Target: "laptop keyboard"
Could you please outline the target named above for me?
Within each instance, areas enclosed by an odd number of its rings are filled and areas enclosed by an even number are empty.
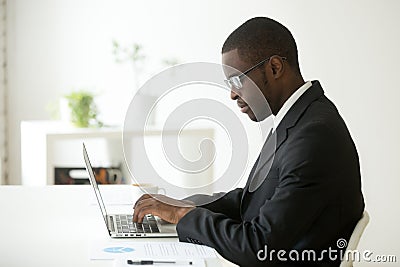
[[[137,223],[133,222],[133,215],[115,215],[116,225],[117,225],[117,229],[116,229],[118,233],[126,233],[124,234],[133,233],[158,233],[160,232],[155,218],[153,215],[147,215],[143,218],[143,222],[141,223]]]

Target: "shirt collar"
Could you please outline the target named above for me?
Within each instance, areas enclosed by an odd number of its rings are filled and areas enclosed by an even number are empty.
[[[273,117],[273,121],[274,125],[272,131],[273,132],[275,131],[284,117],[293,105],[300,97],[302,95],[303,95],[306,90],[312,86],[312,81],[308,81],[305,83],[292,94],[285,102],[281,108],[278,112],[276,116]]]

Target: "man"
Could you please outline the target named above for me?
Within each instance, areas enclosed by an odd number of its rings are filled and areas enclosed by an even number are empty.
[[[337,241],[343,239],[348,240],[364,209],[358,155],[353,141],[345,124],[334,105],[325,95],[318,81],[305,82],[300,72],[296,44],[289,30],[278,22],[268,18],[257,17],[245,22],[228,37],[222,48],[222,63],[233,68],[224,68],[228,83],[232,86],[231,97],[248,117],[256,122],[261,119],[245,100],[252,97],[250,87],[251,81],[255,83],[266,99],[274,116],[274,127],[272,137],[276,138],[275,155],[269,168],[262,168],[268,160],[261,154],[251,172],[245,188],[238,188],[221,196],[217,194],[208,198],[216,200],[208,204],[195,206],[197,196],[189,198],[192,202],[175,200],[162,196],[143,195],[135,205],[134,220],[141,220],[145,214],[151,213],[176,224],[180,241],[207,245],[214,248],[225,258],[242,266],[339,266],[340,260],[339,255],[328,255],[328,249],[336,250],[345,248],[337,246]],[[301,258],[301,252],[315,250],[316,258]],[[261,181],[260,186],[252,187],[252,181]],[[283,250],[279,257],[276,252]]]

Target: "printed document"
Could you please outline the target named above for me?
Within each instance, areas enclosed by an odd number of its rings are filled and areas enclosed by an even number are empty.
[[[136,242],[132,241],[126,242],[104,241],[93,241],[90,250],[90,259],[95,260],[107,259],[128,258],[133,260],[150,259],[193,259],[216,258],[217,256],[216,251],[210,247],[180,242]]]

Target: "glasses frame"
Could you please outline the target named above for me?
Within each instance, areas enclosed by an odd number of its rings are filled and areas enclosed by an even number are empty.
[[[242,73],[238,75],[231,76],[230,78],[224,80],[224,81],[228,87],[232,89],[234,87],[239,90],[240,89],[243,87],[241,80],[242,78],[253,70],[259,67],[264,64],[264,63],[269,61],[272,57],[277,56],[275,55],[273,56],[271,56],[261,61],[253,66]],[[284,61],[288,59],[286,57],[282,57],[278,56]]]

